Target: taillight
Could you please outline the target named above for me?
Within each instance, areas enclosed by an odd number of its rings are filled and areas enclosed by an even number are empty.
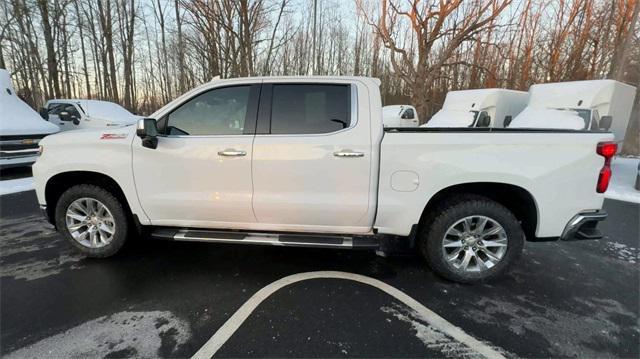
[[[607,160],[609,160],[616,154],[617,150],[617,144],[614,142],[600,142],[597,146],[597,153],[602,156]]]
[[[605,158],[605,162],[603,167],[600,172],[596,188],[598,193],[604,193],[607,189],[609,185],[612,174],[611,165],[611,161],[613,157],[617,151],[617,144],[614,142],[600,142],[597,146],[597,153]]]

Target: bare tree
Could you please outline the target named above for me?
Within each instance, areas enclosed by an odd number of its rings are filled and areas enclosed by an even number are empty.
[[[492,23],[509,4],[510,0],[492,0],[463,5],[462,0],[433,3],[413,0],[406,8],[389,0],[383,0],[377,17],[369,15],[362,2],[358,2],[360,10],[375,33],[382,41],[385,47],[391,51],[390,60],[396,74],[405,82],[412,92],[411,99],[423,119],[428,112],[431,83],[442,74],[440,70],[453,55],[455,51],[463,42],[468,41],[481,32],[487,30]],[[416,48],[407,47],[408,40],[415,40]],[[408,39],[402,30],[407,25]]]

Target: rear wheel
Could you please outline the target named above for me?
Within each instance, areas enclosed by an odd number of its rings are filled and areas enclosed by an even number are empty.
[[[481,281],[493,278],[505,272],[508,268],[521,254],[524,244],[524,234],[518,221],[508,209],[500,204],[485,197],[473,195],[457,197],[449,203],[439,208],[437,217],[431,221],[421,234],[420,243],[421,252],[432,269],[445,278],[459,282],[468,283]]]
[[[62,232],[72,245],[88,256],[101,258],[110,256],[118,252],[123,245],[127,237],[128,229],[127,217],[122,205],[117,198],[103,188],[93,185],[77,185],[64,192],[57,203],[55,213],[57,229]]]

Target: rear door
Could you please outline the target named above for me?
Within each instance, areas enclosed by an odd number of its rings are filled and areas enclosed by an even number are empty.
[[[314,82],[289,83],[285,82],[263,83],[258,120],[258,127],[253,148],[253,208],[257,220],[264,229],[320,232],[361,233],[369,231],[373,218],[369,202],[372,148],[369,121],[359,121],[357,86],[348,82],[318,83]]]

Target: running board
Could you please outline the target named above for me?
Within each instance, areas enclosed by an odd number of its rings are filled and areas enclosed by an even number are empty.
[[[216,231],[193,229],[173,229],[162,228],[153,230],[151,236],[155,238],[179,241],[187,241],[221,243],[264,245],[299,247],[335,248],[352,249],[378,249],[379,245],[379,241],[372,237],[360,237],[333,235],[301,234],[282,234],[250,232]]]

